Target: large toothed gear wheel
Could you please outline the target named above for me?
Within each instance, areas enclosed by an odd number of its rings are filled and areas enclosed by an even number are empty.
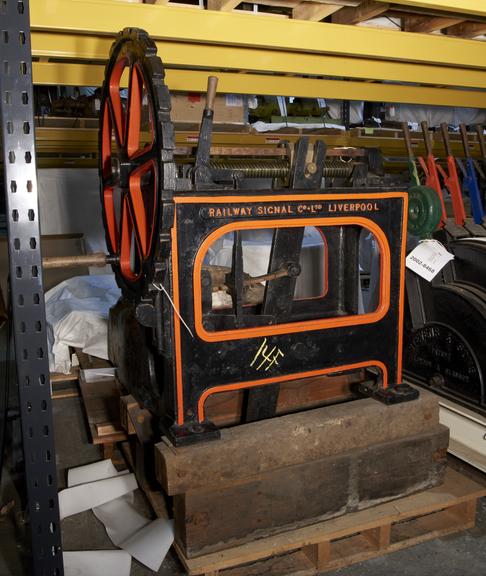
[[[108,250],[113,259],[113,267],[117,281],[125,296],[133,300],[138,300],[153,291],[153,284],[161,282],[164,272],[164,258],[170,253],[170,231],[173,215],[172,194],[175,189],[174,138],[173,126],[170,119],[170,96],[164,81],[164,69],[155,44],[144,30],[127,28],[120,33],[112,46],[102,89],[100,117],[100,166],[102,210]]]

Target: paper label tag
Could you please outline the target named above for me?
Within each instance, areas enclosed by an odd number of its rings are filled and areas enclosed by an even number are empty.
[[[439,241],[431,240],[426,240],[419,243],[414,250],[407,255],[406,262],[406,266],[429,282],[433,279],[446,264],[454,258],[453,254],[449,253]]]

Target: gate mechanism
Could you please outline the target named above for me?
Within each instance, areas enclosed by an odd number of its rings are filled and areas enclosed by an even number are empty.
[[[29,516],[32,544],[32,574],[40,576],[59,576],[63,574],[57,488],[57,477],[51,404],[45,313],[42,278],[34,131],[32,76],[29,12],[29,0],[1,0],[0,5],[0,41],[2,61],[0,71],[0,102],[5,180],[5,193],[8,228],[12,320],[14,325],[16,360],[22,427]]]
[[[292,151],[286,142],[275,148],[273,157],[246,157],[211,148],[213,109],[217,79],[210,77],[196,155],[174,160],[173,126],[170,120],[170,97],[163,81],[164,71],[152,40],[141,30],[127,29],[120,33],[112,48],[102,91],[100,141],[101,197],[110,256],[123,297],[110,313],[110,356],[124,385],[143,403],[158,415],[161,428],[176,444],[219,436],[216,426],[207,418],[206,404],[214,395],[239,389],[244,393],[243,421],[274,416],[281,382],[352,370],[372,369],[382,374],[373,393],[386,402],[415,398],[417,392],[401,384],[401,349],[407,194],[403,189],[358,188],[330,189],[321,186],[326,175],[326,145],[318,140],[312,150],[306,137],[297,142]]]

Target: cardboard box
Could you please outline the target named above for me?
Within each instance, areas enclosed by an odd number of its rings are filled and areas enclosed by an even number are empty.
[[[204,94],[178,93],[171,93],[171,118],[173,122],[180,123],[200,123],[205,105],[206,99]],[[215,100],[214,111],[214,124],[239,124],[243,125],[247,123],[247,107],[246,96],[238,95],[226,94],[228,95],[217,95]]]

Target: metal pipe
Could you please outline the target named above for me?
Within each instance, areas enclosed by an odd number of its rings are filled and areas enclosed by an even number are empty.
[[[43,269],[53,269],[74,267],[83,266],[103,267],[113,262],[115,258],[103,253],[99,252],[85,255],[62,256],[56,257],[44,257],[42,260]]]

